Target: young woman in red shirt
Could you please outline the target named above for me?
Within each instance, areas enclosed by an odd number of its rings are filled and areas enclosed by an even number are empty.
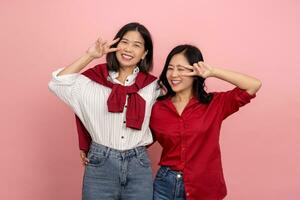
[[[160,85],[165,89],[166,93],[157,100],[153,107],[150,122],[150,127],[155,138],[159,142],[163,149],[160,161],[160,167],[154,181],[154,200],[218,200],[222,199],[226,196],[227,192],[223,175],[219,142],[219,138],[221,125],[224,119],[238,110],[242,106],[249,103],[261,86],[261,82],[255,78],[239,73],[211,66],[203,62],[203,58],[199,49],[191,45],[181,45],[174,48],[168,56],[159,80]],[[205,88],[204,79],[213,77],[230,83],[237,87],[233,89],[225,92],[220,92],[206,93]]]

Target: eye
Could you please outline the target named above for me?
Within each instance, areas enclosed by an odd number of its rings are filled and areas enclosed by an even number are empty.
[[[173,70],[173,66],[168,66],[167,70]]]
[[[120,43],[127,44],[128,42],[124,40],[121,40]]]
[[[141,46],[137,44],[134,44],[134,47],[140,48]]]
[[[178,67],[178,71],[182,71],[180,72],[185,71],[188,69],[184,68],[186,67],[180,66]]]

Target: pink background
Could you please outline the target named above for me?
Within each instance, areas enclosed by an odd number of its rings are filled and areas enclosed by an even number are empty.
[[[250,74],[262,80],[263,86],[255,100],[224,122],[221,139],[224,172],[229,192],[226,200],[300,200],[300,146],[299,123],[300,83],[299,68],[300,22],[299,1],[293,0],[247,0],[216,0],[128,1],[65,0],[55,1],[46,1],[30,0],[24,1],[0,0],[0,11],[1,72],[0,76],[1,102],[0,199],[17,200],[21,199],[42,200],[51,200],[80,199],[83,168],[80,162],[73,114],[70,109],[49,92],[47,86],[52,71],[68,64],[81,55],[95,40],[99,35],[110,40],[122,25],[132,21],[137,21],[146,25],[152,33],[154,41],[155,75],[159,74],[168,52],[177,44],[190,43],[197,45],[203,52],[206,62],[210,64]],[[210,90],[226,90],[233,87],[219,80],[211,79],[207,82]],[[156,172],[160,148],[156,144],[150,151],[153,162],[153,168]]]

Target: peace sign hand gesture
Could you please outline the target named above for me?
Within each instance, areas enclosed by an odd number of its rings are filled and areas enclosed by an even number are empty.
[[[96,42],[87,50],[87,53],[93,58],[100,58],[104,55],[111,52],[119,51],[121,49],[119,48],[111,48],[111,46],[117,43],[120,39],[118,38],[108,43],[107,41],[104,41],[100,38],[98,38]]]
[[[209,65],[201,61],[200,62],[194,63],[193,66],[189,65],[184,65],[185,68],[191,70],[191,72],[187,72],[180,74],[183,76],[199,76],[203,78],[207,78],[212,76],[213,72],[213,68]]]

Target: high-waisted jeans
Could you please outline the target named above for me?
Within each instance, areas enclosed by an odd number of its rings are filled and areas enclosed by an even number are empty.
[[[185,193],[183,177],[183,174],[179,172],[171,170],[170,168],[165,166],[161,166],[157,173],[157,174],[154,181],[154,192],[153,199],[156,200],[186,200]]]
[[[89,152],[87,157],[90,161],[85,168],[83,183],[83,189],[82,194],[83,200],[137,200],[141,199],[146,200],[153,200],[153,186],[151,166],[145,147],[138,147],[130,150],[122,151],[117,150],[92,142]]]

